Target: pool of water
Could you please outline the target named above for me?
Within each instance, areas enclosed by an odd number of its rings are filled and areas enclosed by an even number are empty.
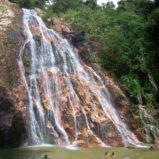
[[[149,151],[148,149],[140,148],[135,149],[117,148],[85,148],[73,149],[61,147],[22,147],[24,148],[10,149],[6,149],[0,150],[0,159],[43,159],[44,155],[47,154],[49,158],[50,159],[113,159],[111,158],[118,159],[159,159],[159,152],[157,151]],[[111,157],[112,152],[116,153],[115,154],[115,156]],[[108,152],[108,154],[106,157],[105,152]]]

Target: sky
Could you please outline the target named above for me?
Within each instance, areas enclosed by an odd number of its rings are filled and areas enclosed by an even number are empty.
[[[102,3],[107,3],[109,1],[114,1],[112,2],[116,5],[114,6],[117,6],[117,2],[120,0],[97,0],[97,2],[100,6]]]

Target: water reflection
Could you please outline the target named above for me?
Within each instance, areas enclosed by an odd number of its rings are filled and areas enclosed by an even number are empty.
[[[85,149],[83,148],[76,150],[69,150],[68,148],[56,147],[49,147],[41,148],[35,147],[37,148],[24,148],[12,149],[0,150],[0,159],[43,159],[43,157],[47,154],[49,159],[113,159],[111,158],[118,159],[157,159],[159,156],[159,152],[155,151],[153,152],[146,149],[135,149],[115,148],[89,148]],[[115,155],[113,157],[112,155],[113,151]],[[108,153],[107,154],[107,155],[104,154]]]

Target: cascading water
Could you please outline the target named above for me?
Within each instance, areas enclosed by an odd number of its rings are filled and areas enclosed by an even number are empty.
[[[28,136],[30,144],[40,144],[47,143],[61,145],[70,145],[68,144],[79,145],[85,142],[92,144],[92,142],[102,146],[111,145],[108,138],[112,138],[116,136],[122,143],[126,145],[128,144],[135,145],[138,141],[134,134],[128,130],[126,125],[122,121],[118,113],[111,102],[111,97],[108,90],[99,75],[91,68],[86,65],[80,63],[77,51],[69,44],[67,40],[62,38],[54,31],[46,28],[40,17],[38,17],[34,10],[23,9],[23,20],[25,40],[21,50],[18,62],[24,84],[27,91],[28,103],[28,115],[29,119],[28,128]],[[109,128],[114,133],[112,136],[109,132]]]

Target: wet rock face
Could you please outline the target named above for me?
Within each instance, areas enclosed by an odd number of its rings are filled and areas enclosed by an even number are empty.
[[[134,111],[135,115],[134,113],[135,118],[139,119],[136,121],[142,121],[140,122],[136,122],[138,125],[137,129],[135,130],[142,135],[143,140],[147,143],[156,143],[156,145],[159,145],[158,140],[159,142],[159,134],[158,121],[153,118],[150,112],[149,114],[144,107],[145,106],[139,105],[138,106],[138,110]]]
[[[81,36],[77,35],[72,36],[71,40],[76,47],[75,49],[64,39],[61,37],[53,30],[48,29],[34,12],[24,9],[24,14],[23,18],[24,24],[29,24],[24,26],[25,40],[21,54],[20,63],[19,67],[27,95],[28,119],[27,127],[29,132],[28,137],[29,144],[54,143],[58,145],[65,145],[72,144],[78,146],[88,147],[109,145],[114,146],[123,146],[126,144],[134,145],[138,140],[130,131],[124,123],[126,122],[119,117],[126,109],[121,110],[119,115],[113,105],[110,94],[103,81],[101,77],[90,67],[83,62],[82,61],[82,57],[79,61],[78,51],[77,47],[84,45],[84,40]]]
[[[21,22],[22,10],[15,4],[10,3],[6,0],[0,0],[0,36],[1,34],[0,43],[0,147],[13,147],[18,146],[22,143],[22,139],[25,138],[26,131],[25,129],[25,125],[26,108],[24,102],[25,96],[25,91],[20,79],[20,75],[19,68],[17,62],[21,45],[23,41],[22,27]]]
[[[6,113],[2,112],[0,114],[0,142],[0,148],[16,147],[21,145],[26,137],[26,130],[24,125],[25,123],[21,114],[21,113],[18,114],[14,112],[10,112]],[[13,114],[15,115],[12,115]]]
[[[67,23],[63,20],[59,18],[59,19],[52,20],[53,24],[54,25],[51,24],[55,30],[57,30],[64,37],[69,40],[74,47],[78,50],[80,58],[86,63],[94,68],[95,71],[98,72],[104,81],[105,84],[109,90],[112,96],[112,103],[113,101],[115,107],[118,111],[123,122],[127,123],[127,124],[132,131],[137,135],[140,140],[141,141],[149,143],[155,143],[158,139],[159,141],[158,130],[158,126],[155,124],[158,122],[153,119],[153,116],[150,117],[145,109],[141,109],[137,106],[133,106],[133,103],[130,103],[125,95],[122,91],[119,86],[119,84],[115,83],[113,79],[106,73],[103,72],[99,65],[91,65],[91,57],[94,56],[94,48],[93,50],[91,49],[95,47],[95,45],[93,42],[92,44],[85,40],[83,35],[79,35],[75,33],[71,27],[69,27]]]
[[[79,54],[81,60],[87,64],[90,65],[91,63],[91,59],[93,59],[95,53],[96,52],[91,50],[95,48],[93,43],[89,41],[84,38],[84,33],[79,34],[75,33],[73,29],[68,25],[68,23],[61,18],[55,18],[53,19],[49,19],[51,20],[47,22],[50,28],[52,28],[60,34],[70,42],[77,50]]]
[[[1,30],[5,31],[9,24],[10,25],[12,23],[12,19],[10,19],[15,17],[15,12],[11,9],[7,9],[5,8],[9,6],[10,8],[10,3],[6,0],[1,0],[0,5],[0,30]]]
[[[79,35],[77,35],[64,25],[61,26],[61,20],[58,25],[59,32],[70,40],[79,52],[81,65],[80,66],[83,71],[79,71],[74,65],[77,64],[78,60],[74,62],[74,56],[70,56],[71,52],[69,49],[73,46],[67,45],[65,41],[60,39],[58,35],[49,30],[44,27],[41,27],[39,22],[35,17],[31,17],[28,22],[30,31],[33,36],[34,43],[32,43],[27,39],[27,32],[23,32],[22,27],[22,11],[17,6],[10,3],[6,0],[3,0],[4,4],[8,6],[10,14],[3,14],[8,11],[4,11],[2,15],[0,12],[0,18],[2,17],[5,21],[9,20],[9,23],[0,24],[0,33],[2,37],[0,40],[0,142],[1,140],[0,147],[17,146],[27,140],[31,144],[35,144],[37,134],[41,141],[43,141],[43,136],[46,143],[64,145],[68,141],[77,145],[85,147],[100,146],[104,143],[107,145],[116,146],[124,146],[123,138],[119,132],[120,124],[116,119],[116,115],[112,113],[112,119],[106,115],[97,96],[104,97],[103,92],[108,96],[103,85],[94,72],[97,72],[103,80],[109,90],[112,97],[111,101],[119,114],[122,122],[130,125],[132,119],[129,119],[128,114],[130,110],[129,104],[125,96],[116,83],[108,76],[95,67],[91,70],[84,62],[88,64],[90,56],[88,48],[92,47],[90,43],[86,41]],[[36,136],[31,131],[32,129],[31,124],[36,121]],[[32,110],[34,114],[34,120],[29,114],[29,110]],[[131,136],[132,135],[128,128],[127,134]],[[52,60],[52,56],[53,52],[55,60]],[[87,81],[84,80],[87,76],[89,77]],[[54,50],[50,54],[49,49]],[[67,69],[63,66],[67,63]],[[34,45],[34,50],[30,50]],[[91,84],[88,82],[91,78]],[[109,102],[105,104],[109,106]],[[135,140],[137,138],[131,137]],[[0,1],[0,7],[2,6]],[[21,46],[24,46],[23,50]],[[30,87],[30,93],[28,90]],[[22,71],[24,68],[25,72]],[[91,91],[90,84],[92,88]]]
[[[22,139],[24,139],[26,134],[25,131],[25,123],[24,121],[21,113],[17,111],[16,110],[14,107],[14,103],[12,99],[8,97],[7,93],[8,93],[6,89],[5,91],[5,88],[0,87],[0,92],[3,92],[3,96],[1,93],[0,96],[0,142],[0,148],[9,147],[13,147],[18,146],[22,143]]]

